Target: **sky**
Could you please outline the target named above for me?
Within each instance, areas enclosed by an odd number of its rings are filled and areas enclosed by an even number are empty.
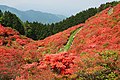
[[[66,16],[70,16],[75,14],[83,10],[85,10],[92,7],[96,7],[101,6],[99,5],[107,2],[116,1],[120,1],[118,0],[0,0],[0,5],[5,5],[16,8],[23,11],[29,10],[33,10],[45,12],[51,13],[64,15]]]

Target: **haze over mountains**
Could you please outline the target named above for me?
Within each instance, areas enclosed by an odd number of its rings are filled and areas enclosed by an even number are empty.
[[[9,7],[5,5],[0,5],[0,11],[1,9],[4,13],[4,11],[9,11],[15,14],[23,21],[27,21],[31,22],[36,21],[43,23],[53,23],[58,22],[66,18],[64,15],[55,14],[47,13],[39,11],[29,10],[25,11],[21,11],[15,8]]]

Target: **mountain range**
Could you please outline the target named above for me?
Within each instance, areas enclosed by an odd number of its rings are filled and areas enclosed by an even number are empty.
[[[0,5],[0,10],[4,12],[5,11],[9,11],[15,14],[23,21],[27,21],[31,22],[35,21],[43,23],[53,23],[58,22],[66,18],[66,16],[57,14],[46,13],[44,12],[32,10],[22,11],[12,7],[9,7],[5,5]]]

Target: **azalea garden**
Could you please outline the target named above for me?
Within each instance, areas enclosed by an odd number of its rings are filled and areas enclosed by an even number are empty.
[[[22,35],[14,29],[0,25],[0,80],[119,80],[120,78],[120,4],[118,4],[118,5],[114,7],[110,7],[106,9],[92,17],[88,19],[83,23],[79,24],[65,30],[54,35],[52,35],[42,40],[38,40],[36,41],[30,38],[28,38]]]

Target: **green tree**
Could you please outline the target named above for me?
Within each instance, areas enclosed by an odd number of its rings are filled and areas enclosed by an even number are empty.
[[[0,17],[4,16],[3,15],[2,11],[0,9]]]
[[[1,19],[3,15],[2,11],[0,9],[0,22],[1,24]]]
[[[1,19],[2,26],[3,24],[4,26],[13,28],[20,32],[20,34],[24,34],[23,35],[25,34],[24,27],[21,20],[14,14],[10,13],[9,11],[5,11]]]

